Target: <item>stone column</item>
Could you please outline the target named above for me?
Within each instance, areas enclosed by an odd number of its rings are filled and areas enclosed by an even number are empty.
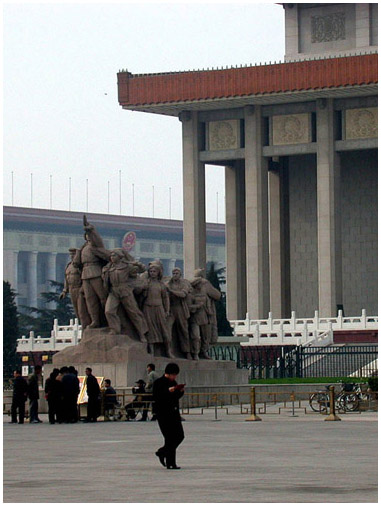
[[[37,307],[37,261],[38,251],[30,251],[28,257],[28,264],[27,287],[27,302],[28,306]]]
[[[268,183],[269,191],[269,255],[270,277],[270,309],[274,318],[282,318],[284,310],[282,297],[283,293],[282,280],[282,258],[281,225],[280,176],[279,170],[272,170],[268,172],[269,179]]]
[[[48,291],[53,292],[54,292],[54,290],[50,285],[49,281],[51,280],[56,281],[56,266],[57,252],[52,252],[48,254],[47,261],[47,279],[46,281],[49,286],[48,287]],[[55,309],[56,307],[56,303],[52,302],[48,304],[49,309]]]
[[[340,184],[340,168],[338,156],[334,148],[334,124],[333,103],[332,99],[318,99],[317,104],[317,203],[318,237],[318,274],[319,296],[319,312],[321,317],[331,317],[337,315],[337,304],[342,304],[342,280],[341,247],[340,206],[339,198]]]
[[[247,311],[251,319],[267,318],[269,310],[269,278],[268,245],[269,241],[268,230],[268,181],[267,160],[262,156],[263,136],[263,124],[260,106],[247,106],[245,110],[245,177],[246,233],[246,261],[247,283]]]
[[[299,52],[299,32],[298,9],[298,4],[284,4],[285,12],[285,59],[291,58],[297,56]]]
[[[206,231],[205,208],[205,171],[204,164],[199,162],[200,140],[200,132],[198,126],[198,119],[197,112],[190,112],[186,111],[181,113],[180,118],[182,122],[183,138],[183,209],[184,207],[183,228],[184,266],[184,277],[191,279],[196,268],[206,268]]]
[[[355,3],[355,9],[356,13],[355,20],[356,46],[357,48],[366,47],[370,45],[370,3]]]
[[[235,167],[225,167],[226,220],[226,280],[227,308],[227,316],[228,320],[244,319],[246,311],[246,254],[245,221],[245,174],[244,167],[240,165]]]

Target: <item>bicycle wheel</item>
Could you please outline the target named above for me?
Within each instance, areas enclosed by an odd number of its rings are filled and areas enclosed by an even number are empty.
[[[357,410],[359,405],[359,399],[357,394],[353,393],[343,394],[343,405],[344,411],[352,412]]]
[[[329,398],[327,394],[323,392],[317,392],[312,394],[311,393],[309,400],[309,404],[312,410],[316,412],[325,413],[327,412],[327,408],[329,404]]]

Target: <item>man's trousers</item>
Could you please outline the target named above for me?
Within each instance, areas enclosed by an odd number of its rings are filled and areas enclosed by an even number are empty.
[[[177,412],[170,416],[171,417],[157,415],[158,423],[164,438],[164,446],[159,449],[158,452],[166,457],[166,462],[167,466],[176,466],[176,448],[180,445],[184,438],[184,433],[179,412]]]

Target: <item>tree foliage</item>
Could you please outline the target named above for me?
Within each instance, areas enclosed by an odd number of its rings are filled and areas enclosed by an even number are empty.
[[[222,296],[220,300],[215,302],[216,306],[216,310],[218,331],[218,335],[223,336],[232,336],[233,334],[232,329],[226,316],[226,296],[224,292],[221,292]],[[221,285],[226,283],[225,273],[226,269],[225,267],[219,269],[215,269],[215,265],[212,261],[208,266],[206,277],[212,285],[220,291],[221,291]]]
[[[15,301],[16,293],[11,287],[10,283],[6,281],[3,281],[3,374],[4,378],[11,377],[13,370],[20,364],[16,354],[17,338],[19,338],[18,315],[16,303]]]
[[[24,335],[28,335],[31,330],[34,330],[36,336],[49,337],[53,327],[54,319],[57,319],[60,324],[68,324],[70,320],[75,318],[74,311],[69,296],[66,297],[60,300],[59,296],[63,289],[63,284],[56,281],[49,281],[52,291],[50,292],[42,292],[40,295],[44,302],[44,308],[39,308],[27,306],[22,306],[23,310],[23,314],[20,314],[19,320],[20,322],[20,329]],[[54,303],[55,308],[53,309],[46,307],[46,304]]]

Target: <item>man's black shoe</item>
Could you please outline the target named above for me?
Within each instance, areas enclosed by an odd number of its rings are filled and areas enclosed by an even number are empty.
[[[172,469],[177,470],[182,468],[176,465],[171,465],[166,467],[168,468],[166,469]]]
[[[155,451],[155,455],[159,458],[160,463],[165,467],[166,467],[165,457],[161,452],[160,454],[158,451],[156,453]]]

